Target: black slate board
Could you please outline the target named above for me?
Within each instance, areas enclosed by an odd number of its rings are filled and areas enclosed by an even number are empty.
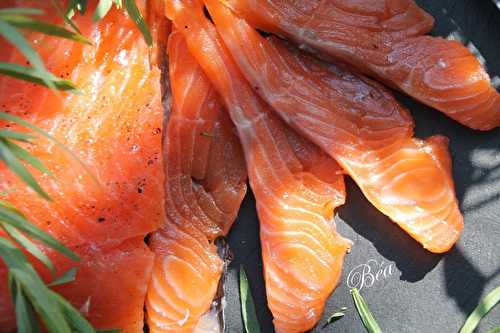
[[[338,210],[335,218],[339,232],[355,242],[352,251],[346,258],[341,284],[329,299],[322,321],[313,332],[365,332],[350,296],[347,281],[351,271],[367,269],[365,265],[370,265],[372,274],[377,272],[377,266],[384,265],[386,274],[379,274],[379,280],[370,285],[370,278],[366,279],[361,291],[384,332],[411,333],[424,332],[457,333],[466,318],[484,294],[500,284],[500,129],[484,133],[472,131],[452,121],[441,114],[399,94],[398,99],[411,110],[417,125],[416,136],[424,137],[434,134],[444,134],[450,138],[457,195],[465,218],[465,229],[462,238],[452,251],[444,255],[429,254],[387,218],[370,205],[351,179],[346,179],[348,196],[346,204]],[[446,36],[453,35],[479,51],[491,76],[500,78],[500,12],[495,4],[499,0],[418,0],[419,4],[437,19],[433,35]],[[249,194],[243,204],[238,219],[229,236],[229,242],[235,256],[225,281],[226,303],[225,311],[226,332],[243,332],[239,301],[237,272],[242,263],[248,273],[263,333],[273,333],[272,317],[266,305],[258,231],[258,222],[253,195]],[[485,332],[500,324],[500,306],[493,310],[481,324],[478,332]],[[321,329],[326,317],[342,306],[349,307],[346,316],[331,326]]]

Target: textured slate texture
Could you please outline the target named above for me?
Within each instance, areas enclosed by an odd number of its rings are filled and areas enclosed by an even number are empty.
[[[420,137],[441,133],[450,138],[457,194],[465,219],[465,230],[459,244],[450,252],[444,255],[429,254],[394,224],[370,205],[353,182],[347,178],[348,199],[346,204],[337,211],[336,218],[338,229],[342,235],[354,241],[352,252],[346,257],[342,282],[328,302],[322,323],[329,314],[343,306],[349,307],[343,319],[324,329],[319,325],[314,332],[364,332],[350,295],[347,283],[351,271],[351,284],[359,284],[356,273],[364,269],[374,274],[383,266],[378,280],[372,283],[367,276],[361,291],[384,332],[411,333],[425,333],[429,332],[452,333],[457,332],[480,298],[500,283],[500,129],[484,133],[472,131],[447,118],[441,114],[406,97],[397,96],[411,111],[417,123],[416,134]],[[485,0],[417,0],[420,5],[434,15],[436,23],[433,35],[446,36],[452,35],[480,52],[492,77],[500,76],[500,12],[494,2]],[[243,332],[239,303],[237,272],[240,264],[244,265],[248,273],[263,333],[273,333],[272,318],[266,305],[258,236],[258,223],[253,195],[249,194],[244,202],[238,220],[228,239],[235,257],[225,283],[227,305],[225,310],[226,332]],[[500,324],[500,305],[482,323],[478,332],[485,332]]]

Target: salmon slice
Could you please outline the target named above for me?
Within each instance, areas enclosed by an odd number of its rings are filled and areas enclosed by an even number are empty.
[[[50,133],[81,159],[96,178],[98,183],[74,159],[51,142],[40,139],[26,147],[54,173],[52,178],[34,172],[40,184],[54,199],[52,203],[44,201],[1,165],[0,191],[13,189],[6,198],[27,215],[29,220],[69,246],[74,246],[90,242],[119,244],[126,239],[146,234],[158,228],[164,218],[162,199],[164,197],[161,146],[162,119],[160,71],[149,59],[149,50],[135,24],[122,11],[114,10],[99,24],[92,23],[92,6],[86,16],[77,16],[76,21],[85,36],[89,36],[95,45],[85,45],[58,38],[29,34],[29,39],[36,42],[37,48],[48,68],[57,75],[70,79],[80,88],[81,95],[52,92],[45,88],[4,76],[0,76],[0,110],[20,116]],[[25,59],[2,38],[0,60],[25,64]],[[16,1],[10,5],[21,7],[37,6],[54,11],[49,2],[40,4],[29,1]],[[50,14],[46,19],[60,23],[59,14]],[[2,122],[1,126],[16,127]]]
[[[422,36],[433,27],[433,18],[415,4],[414,0],[358,0],[354,1],[342,0],[323,1],[247,0],[220,0],[250,23],[253,27],[284,36],[299,44],[349,64],[361,71],[382,81],[390,86],[398,89],[424,103],[437,109],[466,126],[480,130],[490,130],[500,125],[500,95],[491,84],[488,74],[471,52],[459,42],[436,37]]]
[[[343,238],[337,233],[333,219],[334,209],[345,202],[345,188],[340,168],[335,161],[293,131],[271,111],[269,106],[255,94],[234,63],[213,26],[204,16],[201,5],[193,1],[179,1],[168,1],[167,12],[174,24],[185,37],[190,51],[199,63],[221,96],[237,129],[244,151],[251,187],[255,196],[260,224],[260,234],[268,305],[274,317],[274,322],[277,332],[303,332],[312,328],[320,319],[325,302],[338,283],[346,251],[350,248],[351,242]]]
[[[193,332],[203,314],[209,310],[217,290],[224,263],[217,253],[216,238],[226,235],[235,219],[246,192],[246,169],[242,150],[230,119],[218,100],[216,93],[201,69],[190,55],[181,34],[173,31],[168,44],[169,64],[173,103],[164,144],[166,184],[166,204],[167,220],[161,228],[152,234],[149,244],[156,256],[151,284],[147,296],[147,318],[150,332]]]
[[[75,307],[85,315],[95,327],[102,329],[121,328],[122,333],[133,333],[142,332],[143,326],[143,317],[144,297],[151,274],[153,262],[153,255],[144,243],[142,237],[128,240],[117,246],[110,248],[98,248],[94,246],[83,246],[74,250],[82,258],[78,264],[51,251],[47,254],[52,258],[60,274],[73,267],[78,266],[76,278],[73,282],[56,287],[56,291],[71,301]],[[7,269],[1,262],[0,267],[0,332],[15,332],[15,313],[9,298],[9,292],[7,288]],[[35,263],[39,272],[48,281],[50,276],[47,270]]]
[[[160,73],[141,34],[123,11],[114,9],[97,25],[91,19],[97,1],[89,2],[88,13],[84,16],[77,15],[75,19],[83,34],[90,38],[94,45],[85,45],[62,39],[34,34],[25,34],[29,41],[34,45],[49,69],[58,76],[70,79],[80,88],[80,95],[54,91],[0,75],[0,110],[19,116],[40,127],[55,137],[82,160],[91,173],[85,171],[76,160],[52,142],[39,138],[24,147],[41,160],[54,173],[52,178],[32,170],[40,184],[54,199],[50,202],[43,200],[7,169],[5,165],[0,165],[0,192],[9,191],[5,198],[27,215],[30,221],[85,257],[80,264],[72,263],[80,268],[76,282],[64,286],[61,291],[78,308],[89,298],[90,302],[88,315],[92,323],[101,328],[120,328],[130,332],[142,332],[143,306],[153,258],[142,240],[146,234],[157,229],[165,220],[161,141],[163,113],[161,102]],[[46,10],[45,20],[63,25],[62,20],[49,1],[4,1],[1,6],[36,7]],[[6,40],[0,39],[0,61],[13,62],[25,65],[25,60]],[[4,270],[0,274],[0,310],[10,303]],[[14,318],[0,315],[0,332],[15,325]],[[62,258],[56,257],[53,262],[57,267],[66,265]],[[2,122],[0,127],[21,130],[18,126]],[[80,249],[94,249],[98,252],[84,252]]]
[[[343,68],[332,65],[328,66],[288,47],[276,38],[265,39],[242,19],[238,18],[226,7],[215,0],[207,0],[208,8],[225,43],[244,74],[254,88],[275,110],[286,122],[333,157],[356,182],[371,203],[400,226],[430,251],[439,253],[449,250],[458,239],[463,228],[463,219],[458,207],[451,175],[451,163],[447,146],[448,140],[440,135],[424,140],[411,138],[413,123],[408,113],[385,88],[363,77],[350,73]]]

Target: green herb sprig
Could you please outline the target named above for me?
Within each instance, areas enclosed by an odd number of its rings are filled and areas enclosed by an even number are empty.
[[[259,333],[261,332],[257,317],[254,303],[253,298],[251,293],[247,276],[243,266],[241,264],[239,274],[239,282],[240,296],[241,306],[243,321],[246,333]]]
[[[375,319],[373,315],[369,309],[367,304],[359,292],[358,288],[354,288],[350,291],[359,315],[365,327],[369,333],[382,333],[382,331]]]
[[[23,35],[19,29],[25,29],[40,32],[46,35],[50,35],[72,40],[88,44],[89,42],[86,38],[78,33],[72,32],[62,27],[44,22],[33,18],[35,16],[43,14],[43,11],[35,8],[6,8],[0,10],[0,35],[17,48],[29,62],[32,66],[23,66],[16,64],[6,63],[0,62],[0,74],[7,75],[19,79],[46,86],[52,89],[56,89],[70,91],[76,90],[76,87],[69,81],[58,78],[47,70],[43,62],[37,53]]]
[[[471,333],[475,330],[479,323],[482,318],[487,315],[490,310],[497,304],[500,302],[500,286],[492,291],[483,298],[469,316],[464,325],[461,329],[459,333]],[[500,327],[493,329],[493,332],[500,332]]]
[[[340,310],[336,311],[331,315],[330,315],[325,323],[322,327],[323,329],[337,321],[341,319],[345,316],[345,312],[347,309],[347,307],[341,307]]]
[[[79,260],[78,256],[54,238],[36,226],[30,223],[22,213],[6,201],[0,201],[0,226],[11,239],[0,237],[0,257],[8,267],[8,282],[16,312],[17,330],[21,333],[40,332],[39,319],[43,322],[48,331],[58,333],[98,333],[90,324],[68,301],[53,291],[49,287],[71,282],[75,279],[77,270],[73,268],[55,279],[56,268],[51,260],[38,246],[37,241],[53,249],[75,261]],[[32,18],[44,12],[34,8],[0,8],[0,35],[15,46],[26,58],[31,66],[23,66],[16,64],[0,63],[0,74],[6,75],[58,90],[76,92],[76,87],[70,81],[59,79],[46,69],[40,57],[18,29],[24,29],[88,44],[91,44],[79,31],[77,27],[68,18],[64,19],[76,32]],[[44,199],[51,200],[49,194],[43,190],[25,165],[29,165],[44,174],[53,176],[39,159],[23,148],[20,144],[33,143],[34,135],[12,130],[2,129],[0,133],[0,160],[15,174]],[[0,120],[14,122],[51,140],[77,160],[88,171],[87,167],[71,152],[62,144],[43,130],[18,117],[4,112],[0,112]],[[23,248],[46,266],[52,274],[53,281],[46,285],[20,248]],[[58,10],[62,12],[56,0],[52,0]],[[112,329],[105,332],[119,332],[119,330]],[[81,11],[84,7],[77,7]]]
[[[84,333],[96,333],[89,322],[68,302],[62,297],[53,291],[49,287],[71,282],[76,278],[76,268],[71,269],[58,278],[55,278],[56,269],[53,263],[34,241],[38,241],[75,261],[79,261],[79,257],[63,244],[36,226],[30,223],[22,213],[9,203],[5,201],[0,201],[0,226],[11,239],[0,237],[0,256],[8,268],[8,278],[11,297],[15,307],[18,333],[40,332],[38,317],[50,332],[63,333],[79,332]],[[32,143],[33,135],[21,132],[8,130],[0,130],[0,160],[25,182],[30,187],[42,197],[47,200],[51,200],[50,196],[40,187],[35,178],[28,170],[24,164],[29,164],[43,173],[51,175],[49,171],[42,162],[22,147],[17,142]],[[22,247],[46,266],[50,271],[54,280],[48,286],[44,283],[21,249]],[[52,138],[49,134],[17,117],[0,111],[0,119],[13,121],[35,130],[46,137]]]
[[[148,46],[153,46],[153,41],[152,36],[143,17],[134,0],[100,0],[92,16],[94,21],[97,22],[104,18],[113,6],[119,9],[125,8],[128,14],[142,34]],[[71,19],[78,11],[81,15],[85,14],[88,6],[88,0],[71,0],[66,11],[66,19]]]

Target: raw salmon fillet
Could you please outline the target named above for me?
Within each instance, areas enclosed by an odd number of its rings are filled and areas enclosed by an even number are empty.
[[[447,147],[448,139],[439,135],[424,140],[414,139],[412,135],[413,122],[408,113],[385,88],[367,79],[351,73],[340,67],[325,64],[290,48],[275,38],[265,39],[245,22],[216,0],[207,0],[208,9],[226,45],[242,71],[254,88],[275,110],[286,122],[333,157],[356,182],[370,202],[383,213],[389,217],[430,251],[439,253],[449,250],[458,239],[463,228],[463,219],[457,204],[451,172],[451,162]]]
[[[61,292],[78,308],[89,298],[88,317],[99,328],[120,328],[127,332],[142,332],[143,306],[153,261],[152,253],[145,247],[143,239],[146,234],[157,229],[165,220],[161,141],[163,112],[161,102],[160,70],[150,59],[151,52],[133,22],[121,11],[114,9],[97,25],[90,19],[96,2],[90,2],[87,15],[75,18],[83,34],[91,39],[93,45],[85,45],[62,39],[34,34],[26,35],[39,52],[48,69],[59,76],[70,79],[80,88],[80,94],[53,92],[46,88],[0,75],[0,110],[19,116],[42,128],[55,137],[83,161],[97,181],[66,152],[48,140],[37,138],[34,145],[25,145],[26,149],[39,158],[53,173],[53,179],[33,170],[40,184],[53,198],[52,202],[43,200],[7,169],[5,165],[0,165],[0,192],[11,189],[5,199],[25,213],[30,221],[49,233],[82,256],[82,263],[70,263],[80,268],[76,281],[61,288]],[[63,23],[50,1],[2,1],[2,6],[31,7],[35,6],[47,10],[45,20],[59,24]],[[25,60],[5,39],[0,39],[0,61],[25,64]],[[0,312],[11,301],[6,289],[4,269],[1,274]],[[14,326],[14,317],[0,315],[0,332]],[[69,265],[64,259],[57,255],[53,260],[56,267]],[[0,127],[21,130],[18,126],[3,122]]]
[[[168,1],[167,12],[174,24],[185,37],[190,51],[199,63],[221,96],[237,129],[244,151],[251,186],[255,196],[260,224],[260,234],[268,305],[274,317],[274,324],[277,332],[303,332],[312,328],[320,319],[326,300],[338,283],[346,251],[350,248],[351,242],[343,238],[337,233],[333,217],[334,209],[345,202],[345,191],[342,172],[336,162],[312,144],[298,135],[273,113],[268,105],[255,94],[234,63],[213,26],[204,16],[201,5],[193,1]]]
[[[168,47],[170,77],[173,99],[173,104],[164,141],[166,204],[167,221],[160,229],[152,234],[149,244],[156,256],[152,279],[147,296],[147,320],[150,332],[194,332],[203,314],[210,310],[225,264],[218,254],[216,239],[226,235],[235,219],[246,192],[247,175],[243,153],[232,123],[219,101],[215,91],[199,66],[188,52],[184,39],[180,33],[174,31],[170,37]]]
[[[433,18],[415,4],[414,0],[342,0],[320,1],[311,0],[299,1],[273,0],[221,0],[250,23],[254,27],[284,36],[305,47],[316,50],[323,54],[345,62],[428,105],[437,109],[466,126],[480,130],[487,130],[500,126],[500,95],[491,84],[488,74],[471,52],[459,42],[423,35],[431,30],[433,23]]]

